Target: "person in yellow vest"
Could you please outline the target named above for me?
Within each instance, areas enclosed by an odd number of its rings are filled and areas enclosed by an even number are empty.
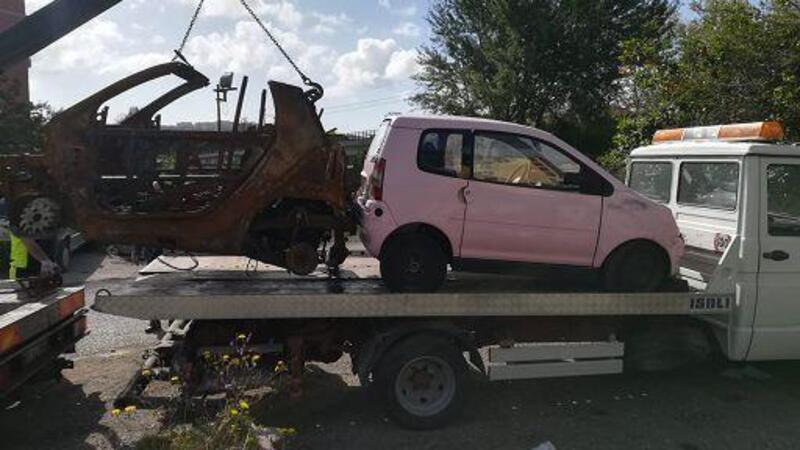
[[[13,280],[34,275],[27,270],[29,265],[29,256],[35,258],[40,264],[40,274],[52,274],[58,272],[58,266],[47,254],[34,239],[19,237],[8,231],[10,242],[10,251],[8,279]]]

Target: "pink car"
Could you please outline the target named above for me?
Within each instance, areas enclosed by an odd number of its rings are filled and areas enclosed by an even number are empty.
[[[444,282],[448,264],[460,271],[487,272],[505,268],[580,267],[599,273],[605,288],[612,291],[649,291],[657,289],[677,269],[684,243],[669,209],[640,196],[575,149],[547,132],[515,124],[474,118],[422,116],[399,116],[383,121],[367,153],[358,200],[362,240],[369,254],[380,259],[381,276],[392,291],[436,291]]]

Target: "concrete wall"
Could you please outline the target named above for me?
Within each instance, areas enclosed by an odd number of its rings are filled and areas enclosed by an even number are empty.
[[[0,32],[10,27],[25,16],[25,5],[24,0],[0,0]],[[19,88],[20,100],[29,100],[29,94],[28,71],[31,61],[27,60],[4,71],[3,76],[16,82]]]

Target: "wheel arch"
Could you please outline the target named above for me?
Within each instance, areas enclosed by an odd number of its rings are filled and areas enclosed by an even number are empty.
[[[605,270],[608,263],[615,254],[630,246],[640,244],[649,246],[656,249],[667,269],[667,276],[671,272],[672,264],[669,252],[659,243],[653,240],[645,238],[637,238],[625,241],[619,244],[610,251],[605,257],[601,266],[601,270]]]
[[[413,234],[419,234],[427,236],[431,238],[438,243],[444,252],[448,263],[452,261],[454,254],[453,245],[448,236],[436,226],[421,222],[416,222],[403,225],[394,230],[386,237],[381,245],[380,254],[382,255],[388,244],[393,240],[399,236]]]
[[[473,338],[469,332],[448,322],[429,321],[408,323],[393,327],[385,332],[375,334],[358,347],[353,363],[353,372],[358,375],[360,380],[369,380],[369,376],[375,368],[379,367],[387,353],[396,345],[408,339],[426,336],[432,339],[439,339],[452,340],[461,352],[469,352],[469,360],[482,374],[486,372],[483,362]]]

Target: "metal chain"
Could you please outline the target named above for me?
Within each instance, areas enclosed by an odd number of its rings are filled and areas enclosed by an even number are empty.
[[[182,59],[182,53],[185,46],[189,38],[197,20],[200,13],[205,0],[200,0],[195,10],[191,19],[188,27],[181,41],[179,48],[175,51],[176,55],[173,58],[173,62],[174,61],[180,58]]]
[[[322,97],[324,91],[320,85],[312,80],[307,76],[303,72],[284,49],[251,7],[246,0],[240,0],[240,2],[252,18],[264,32],[285,58],[300,77],[304,83],[312,88],[307,94],[312,103]]]

